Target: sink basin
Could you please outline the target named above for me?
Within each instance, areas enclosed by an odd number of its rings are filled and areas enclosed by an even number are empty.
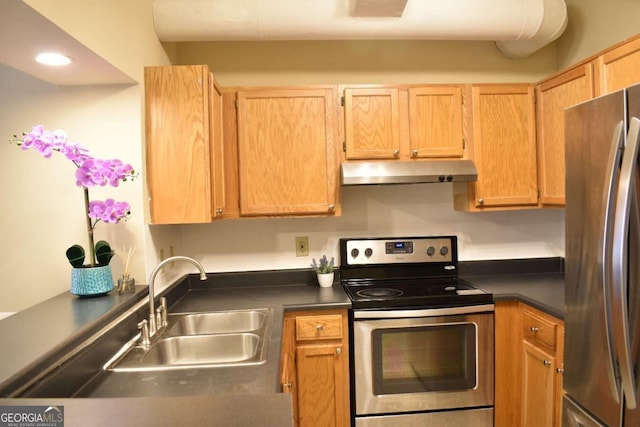
[[[246,310],[175,314],[168,314],[168,327],[152,338],[151,344],[147,346],[138,345],[138,336],[125,345],[105,366],[105,370],[116,372],[131,372],[158,371],[193,368],[214,368],[261,364],[266,362],[270,337],[273,309],[253,309]]]
[[[256,356],[260,339],[258,335],[247,333],[240,334],[183,336],[161,339],[141,358],[141,364],[147,366],[184,365],[202,364],[215,365],[246,361]]]
[[[204,313],[182,314],[172,314],[168,316],[169,328],[168,326],[167,335],[174,336],[211,334],[230,333],[247,332],[259,330],[263,325],[269,311],[268,309],[258,309],[256,310],[245,310]]]

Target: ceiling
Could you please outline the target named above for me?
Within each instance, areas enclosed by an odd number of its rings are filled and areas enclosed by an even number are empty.
[[[115,84],[131,84],[135,81],[85,46],[26,4],[21,0],[0,0],[0,62],[39,79],[57,85],[92,85]],[[44,51],[55,51],[63,53],[73,59],[70,65],[63,67],[51,67],[37,63],[34,59],[37,54]]]

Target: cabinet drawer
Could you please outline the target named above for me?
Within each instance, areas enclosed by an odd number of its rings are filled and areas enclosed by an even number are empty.
[[[335,314],[337,315],[296,316],[296,339],[299,340],[336,339],[341,339],[343,335],[342,319],[341,315]]]
[[[528,341],[541,344],[555,351],[556,347],[556,336],[557,324],[541,317],[527,310],[525,310],[523,315],[524,337]]]

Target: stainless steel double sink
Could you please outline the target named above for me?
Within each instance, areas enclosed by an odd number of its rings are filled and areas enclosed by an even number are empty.
[[[196,313],[171,313],[167,316],[168,326],[154,337],[150,345],[146,346],[140,345],[137,339],[131,340],[105,365],[104,370],[119,372],[160,371],[178,369],[225,367],[262,364],[266,361],[273,317],[273,309],[269,308],[220,311]]]

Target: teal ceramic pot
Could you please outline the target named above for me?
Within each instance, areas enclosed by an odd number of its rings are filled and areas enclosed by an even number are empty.
[[[79,268],[72,268],[71,279],[71,293],[78,296],[96,296],[105,295],[112,291],[114,287],[111,267],[108,264],[107,266]]]

